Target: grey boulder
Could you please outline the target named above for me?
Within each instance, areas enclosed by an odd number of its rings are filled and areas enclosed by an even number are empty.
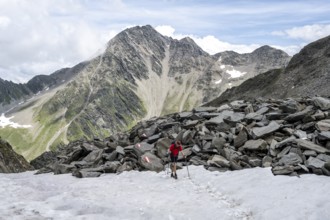
[[[164,168],[162,161],[162,160],[155,155],[148,152],[141,156],[141,165],[148,170],[159,172],[161,172]]]
[[[313,100],[315,106],[319,107],[322,110],[330,110],[330,100],[326,98],[320,97],[315,97],[311,100]]]

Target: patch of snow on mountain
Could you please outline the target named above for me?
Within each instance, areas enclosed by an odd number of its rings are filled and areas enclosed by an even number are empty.
[[[3,114],[1,114],[0,119],[0,127],[5,128],[3,127],[9,126],[15,128],[28,128],[33,126],[30,125],[21,125],[17,123],[11,121],[11,120],[14,116],[8,118]]]
[[[226,65],[221,64],[220,67],[221,69],[225,69]],[[222,60],[221,55],[218,60],[218,61],[220,64]]]
[[[233,69],[231,70],[226,70],[226,74],[227,73],[231,75],[231,78],[235,78],[240,77],[246,74],[248,72],[241,72],[237,70]]]
[[[219,79],[219,80],[214,83],[216,84],[220,84],[222,81],[222,79]]]

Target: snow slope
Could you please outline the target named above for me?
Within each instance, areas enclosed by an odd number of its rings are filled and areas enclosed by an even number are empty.
[[[190,180],[188,177],[186,168],[178,171],[179,180],[172,179],[164,172],[159,173],[149,172],[125,172],[119,175],[111,174],[105,174],[98,178],[84,179],[77,179],[69,174],[56,176],[52,174],[34,175],[32,171],[19,174],[0,174],[0,219],[95,219],[99,220],[108,219],[236,219],[328,219],[330,215],[330,198],[327,193],[330,188],[329,176],[304,175],[300,177],[273,176],[269,168],[258,168],[220,173],[206,171],[203,167],[189,166]]]

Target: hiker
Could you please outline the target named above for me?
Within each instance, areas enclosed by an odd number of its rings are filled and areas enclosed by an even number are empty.
[[[175,141],[177,142],[172,143],[169,148],[168,154],[170,155],[171,161],[171,177],[175,177],[173,178],[177,179],[176,168],[176,163],[178,159],[179,152],[181,152],[182,155],[185,159],[185,156],[182,151],[182,146],[180,141]]]

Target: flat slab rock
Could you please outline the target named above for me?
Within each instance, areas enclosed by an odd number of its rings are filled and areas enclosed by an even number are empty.
[[[276,131],[281,127],[277,122],[273,121],[271,122],[270,122],[268,126],[260,127],[256,127],[252,129],[252,135],[254,138],[255,139],[263,137]]]
[[[246,141],[244,145],[243,146],[244,149],[253,150],[266,150],[267,148],[267,142],[261,139],[257,139],[259,140],[252,140]]]
[[[330,150],[327,149],[321,146],[314,144],[314,143],[307,140],[300,139],[296,139],[292,141],[296,143],[300,146],[300,147],[304,149],[311,150],[315,151],[319,153],[330,153]]]
[[[214,112],[218,109],[215,107],[197,107],[193,109],[193,112]]]
[[[233,111],[227,110],[223,110],[220,115],[216,117],[212,118],[207,122],[210,123],[219,124],[225,121],[222,119],[226,118],[232,121],[236,121],[237,122],[242,120],[243,118],[244,120],[245,115],[241,113],[237,113]]]

